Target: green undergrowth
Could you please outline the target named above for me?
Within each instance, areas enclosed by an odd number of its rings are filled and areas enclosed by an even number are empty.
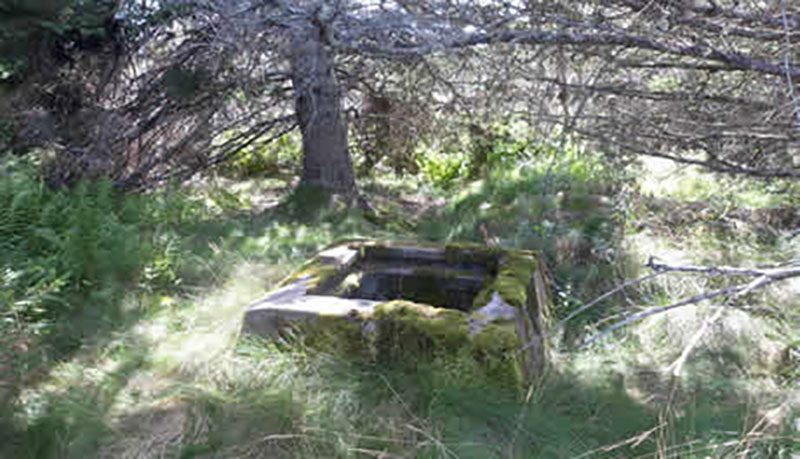
[[[564,317],[583,303],[589,301],[614,285],[624,273],[620,268],[624,255],[620,247],[627,210],[625,197],[630,188],[627,184],[630,180],[625,171],[611,166],[602,156],[572,148],[560,156],[543,155],[535,161],[525,162],[514,168],[496,168],[488,170],[484,178],[467,184],[442,206],[431,209],[420,219],[419,228],[420,237],[425,240],[453,242],[475,242],[517,249],[533,250],[543,254],[554,281],[555,317]],[[581,328],[583,319],[596,320],[597,316],[587,315],[575,320],[574,325]],[[612,307],[607,301],[604,307]]]
[[[632,235],[653,236],[663,243],[692,253],[695,263],[733,265],[742,263],[763,264],[788,262],[796,253],[796,240],[790,235],[800,222],[800,189],[798,183],[785,180],[744,180],[734,177],[718,176],[693,167],[679,166],[659,160],[647,160],[642,168],[651,178],[643,182],[638,194],[632,200],[628,229]]]
[[[299,172],[296,165],[301,164],[302,152],[301,141],[297,133],[287,133],[276,139],[266,143],[255,142],[247,146],[240,151],[229,161],[223,163],[217,170],[221,174],[232,179],[240,180],[252,178],[276,178],[281,177],[289,180]],[[235,132],[231,132],[218,139],[221,143],[239,134]]]
[[[0,457],[93,457],[104,450],[104,442],[112,432],[113,420],[144,403],[156,402],[176,391],[202,392],[209,380],[197,375],[199,361],[228,352],[238,332],[244,308],[312,254],[339,239],[349,237],[385,237],[386,231],[365,219],[362,213],[315,194],[314,190],[299,190],[283,199],[279,206],[253,210],[246,197],[214,186],[166,189],[142,196],[122,196],[105,182],[84,182],[69,190],[50,190],[40,181],[35,166],[4,159],[4,173],[0,178],[3,283],[0,290],[3,342],[0,352]],[[159,389],[132,389],[140,380]]]
[[[392,456],[431,457],[614,457],[725,457],[745,449],[736,440],[757,424],[759,416],[746,403],[734,404],[699,398],[685,400],[676,410],[652,408],[631,397],[622,381],[597,373],[594,378],[572,373],[551,374],[546,383],[523,396],[475,376],[473,357],[425,360],[411,371],[393,366],[350,361],[296,347],[287,350],[253,340],[242,342],[212,359],[199,357],[195,369],[182,368],[163,374],[177,356],[142,357],[134,350],[122,351],[58,369],[54,376],[63,390],[29,399],[28,429],[2,446],[16,457],[158,457],[165,454],[176,457],[251,457],[276,458]],[[773,457],[770,452],[791,447],[791,437],[772,439],[757,438],[748,446],[753,457]],[[160,387],[153,382],[153,376],[161,375]],[[138,343],[130,342],[124,344],[135,349]]]
[[[747,432],[714,435],[719,445],[728,444],[733,449],[717,449],[712,457],[741,454],[751,457],[781,457],[797,450],[797,427],[792,427],[799,413],[797,378],[781,376],[792,372],[798,362],[790,357],[796,353],[800,283],[794,278],[764,290],[756,289],[737,301],[721,300],[699,301],[630,324],[573,356],[582,373],[613,367],[623,380],[628,392],[645,403],[658,405],[660,400],[670,400],[669,408],[683,415],[687,400],[710,407],[739,407],[741,412],[729,414],[743,424],[754,423]],[[644,266],[649,261],[671,265],[758,267],[785,265],[797,259],[799,245],[790,235],[796,213],[796,184],[777,181],[753,181],[739,180],[658,164],[655,172],[646,173],[640,189],[633,195],[621,245],[627,254],[627,271],[631,278],[653,273]],[[633,313],[674,304],[703,293],[752,281],[744,277],[677,274],[660,276],[615,295],[615,303],[629,305],[618,314],[594,311],[598,319],[587,323],[579,339],[589,338],[612,324],[620,323]],[[676,458],[687,453],[678,445],[673,450]],[[682,421],[681,417],[667,412],[669,421]],[[743,453],[750,444],[755,448]]]
[[[580,340],[635,311],[669,303],[705,288],[724,285],[719,279],[664,278],[615,296],[570,321],[571,335],[554,337],[553,363],[546,377],[523,389],[488,378],[471,352],[429,353],[413,365],[398,365],[392,359],[343,359],[341,354],[297,343],[287,346],[238,336],[244,311],[316,252],[342,239],[420,240],[438,244],[468,242],[543,252],[553,280],[554,323],[624,278],[646,273],[642,265],[651,254],[667,261],[743,263],[787,259],[800,241],[752,239],[749,233],[702,231],[665,223],[645,204],[636,204],[633,179],[598,156],[574,149],[562,156],[516,154],[511,165],[498,159],[444,188],[423,178],[383,180],[365,188],[383,218],[376,218],[311,188],[288,194],[245,184],[219,181],[122,198],[104,183],[86,183],[73,190],[50,191],[38,181],[35,169],[18,166],[0,177],[0,224],[4,281],[0,289],[6,330],[17,330],[2,356],[39,354],[34,364],[0,362],[3,370],[14,369],[13,392],[0,383],[0,458],[153,457],[199,458],[414,457],[428,458],[785,457],[800,453],[796,427],[797,362],[800,358],[794,290],[775,289],[747,297],[747,307],[769,306],[771,313],[731,312],[722,317],[675,378],[665,368],[675,360],[713,310],[704,304],[627,327],[590,346],[579,347]],[[49,352],[39,352],[42,337],[55,336],[59,321],[76,323],[80,309],[95,310],[94,327],[63,331],[68,347],[54,340]],[[402,341],[403,329],[395,336],[404,347],[420,343]],[[422,199],[403,199],[414,193],[427,194]],[[689,246],[689,236],[702,237]]]
[[[94,328],[103,322],[119,318],[120,312],[117,307],[128,289],[135,283],[140,268],[147,264],[154,251],[140,237],[139,228],[146,223],[142,203],[136,199],[122,199],[107,182],[82,183],[73,190],[50,190],[39,181],[31,165],[9,161],[2,164],[0,174],[0,324],[2,333],[61,338],[82,330],[64,331],[76,323],[65,321],[66,317],[86,317],[88,329]]]

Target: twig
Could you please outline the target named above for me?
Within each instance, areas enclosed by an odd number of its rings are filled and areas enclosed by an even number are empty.
[[[723,266],[682,266],[670,265],[656,262],[656,257],[651,256],[645,266],[654,269],[654,273],[635,279],[629,280],[589,302],[560,321],[554,328],[561,327],[568,321],[616,293],[626,288],[667,273],[682,272],[705,274],[711,276],[743,276],[756,277],[751,282],[700,294],[672,304],[638,313],[612,325],[582,344],[587,345],[603,338],[615,330],[653,315],[698,302],[724,295],[732,295],[731,300],[736,301],[748,293],[778,281],[794,277],[800,277],[800,263],[794,263],[788,266],[780,266],[760,268],[743,268]],[[706,329],[719,318],[715,318],[706,326],[705,324],[684,350],[680,358],[668,367],[680,373],[680,368]],[[522,352],[534,344],[526,343],[518,352]]]
[[[443,457],[453,457],[458,458],[458,455],[456,454],[440,440],[431,433],[410,423],[409,423],[404,426],[414,432],[419,433],[426,437],[429,441],[437,446],[444,453]],[[418,417],[393,387],[387,378],[382,374],[378,374],[390,391],[410,417],[421,425],[423,425],[423,421]]]
[[[575,457],[575,459],[581,459],[595,455],[599,453],[609,453],[622,447],[632,445],[634,448],[649,437],[655,432],[666,427],[668,423],[660,423],[660,424],[650,429],[637,434],[629,438],[614,444],[600,447],[583,453]]]
[[[737,445],[737,450],[745,446],[745,449],[741,457],[748,457],[747,453],[757,439],[753,438],[760,436],[770,425],[779,424],[782,417],[786,414],[785,412],[790,405],[791,398],[786,400],[777,407],[770,410],[763,414],[760,420],[742,437]]]
[[[582,345],[588,345],[605,337],[618,329],[651,316],[684,306],[720,296],[735,293],[744,288],[744,286],[735,286],[721,289],[712,292],[708,292],[665,306],[652,309],[633,315],[626,319],[611,326],[602,332],[596,335]]]
[[[654,273],[635,279],[629,280],[589,302],[560,321],[555,327],[561,326],[576,316],[616,293],[628,287],[633,286],[667,273],[677,272],[704,273],[710,275],[733,275],[767,277],[767,278],[780,277],[778,280],[790,277],[800,276],[800,266],[791,265],[787,267],[744,268],[721,266],[674,266],[655,262],[656,257],[650,257],[645,266],[654,270]]]
[[[671,364],[666,369],[667,371],[671,371],[675,377],[679,377],[685,362],[691,353],[696,347],[702,337],[710,327],[712,325],[721,318],[725,310],[724,307],[718,307],[716,313],[712,316],[706,319],[700,328],[684,348],[680,356]]]
[[[800,128],[800,102],[797,97],[794,86],[790,70],[791,69],[790,60],[790,51],[792,48],[787,13],[787,4],[788,0],[781,0],[781,20],[785,35],[784,65],[786,72],[787,83],[789,90],[789,95],[792,102],[793,103],[797,126]]]
[[[756,289],[762,288],[772,283],[793,277],[800,277],[800,266],[794,266],[787,268],[747,269],[723,267],[670,266],[666,265],[656,265],[652,258],[647,265],[660,266],[662,270],[692,272],[700,272],[712,274],[760,276],[750,282],[701,294],[672,304],[635,314],[626,319],[611,326],[583,344],[587,345],[603,338],[615,330],[653,315],[705,300],[725,295],[733,295],[731,299],[736,300]]]
[[[722,266],[702,266],[682,265],[680,266],[656,263],[656,257],[651,257],[645,266],[659,272],[683,272],[702,273],[716,276],[720,275],[737,276],[765,276],[772,277],[784,274],[789,274],[789,277],[796,275],[800,275],[800,266],[781,267],[751,268],[745,268]]]
[[[668,272],[669,271],[658,271],[648,275],[627,281],[624,283],[605,293],[571,313],[557,324],[556,323],[556,328],[563,326],[567,322],[579,314],[591,308],[597,304],[618,292],[623,290],[628,287],[639,284],[647,280],[652,279]]]

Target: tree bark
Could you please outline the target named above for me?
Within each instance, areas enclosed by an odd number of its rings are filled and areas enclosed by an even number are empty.
[[[293,89],[295,97],[296,114],[302,135],[303,155],[303,166],[301,184],[318,186],[332,192],[352,196],[356,196],[356,187],[352,162],[348,148],[347,126],[343,114],[340,88],[335,76],[332,53],[322,40],[324,36],[320,26],[308,23],[296,27],[293,31],[290,53]]]

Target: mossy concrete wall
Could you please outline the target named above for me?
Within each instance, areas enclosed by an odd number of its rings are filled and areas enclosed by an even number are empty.
[[[542,264],[535,253],[504,250],[467,245],[431,246],[389,242],[349,241],[323,251],[280,284],[279,288],[250,308],[246,313],[243,331],[271,338],[284,339],[291,336],[308,346],[347,357],[410,366],[437,359],[473,358],[482,372],[501,383],[518,382],[531,376],[530,350],[520,352],[535,333],[541,333],[542,317],[531,317],[531,302],[536,315],[547,315],[547,297]],[[407,262],[420,261],[420,270],[431,269],[424,263],[439,263],[455,272],[464,267],[480,266],[487,272],[483,287],[466,310],[447,309],[402,300],[380,301],[336,297],[360,279],[359,262],[378,259]],[[532,291],[536,285],[542,292]]]

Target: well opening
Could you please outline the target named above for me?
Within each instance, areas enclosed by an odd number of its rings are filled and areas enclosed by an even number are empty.
[[[467,311],[472,310],[475,297],[483,290],[489,280],[496,275],[497,265],[497,257],[459,257],[457,252],[435,249],[399,247],[368,247],[340,280],[328,289],[327,294],[349,299],[361,299],[377,301],[405,300],[437,307]]]

